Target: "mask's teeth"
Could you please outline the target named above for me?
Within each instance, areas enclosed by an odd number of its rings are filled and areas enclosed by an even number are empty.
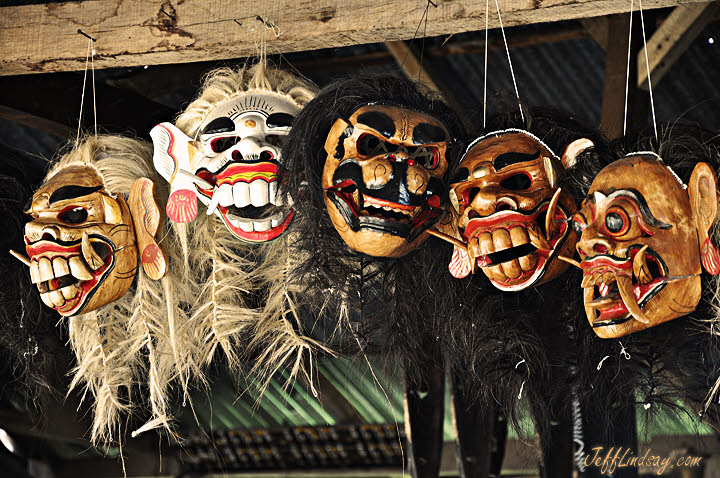
[[[616,280],[618,287],[618,289],[624,303],[628,310],[636,320],[644,324],[649,324],[650,320],[644,313],[638,303],[633,292],[633,286],[631,277],[620,276],[616,276]]]
[[[476,258],[482,254],[480,245],[478,237],[473,237],[470,241],[468,245],[468,255],[470,262],[471,268],[471,272],[474,273],[476,268]]]
[[[92,270],[96,270],[100,268],[104,263],[104,262],[100,256],[93,248],[90,242],[87,232],[83,232],[81,247],[82,255],[86,263],[90,268]]]
[[[545,229],[548,242],[553,238],[559,233],[559,229],[558,224],[555,218],[555,213],[559,199],[559,197],[562,189],[558,188],[554,194],[550,202],[548,209],[546,213],[545,222]]]
[[[597,317],[597,311],[593,307],[586,305],[590,303],[594,300],[594,287],[586,287],[583,289],[584,297],[584,303],[586,304],[585,308],[586,314],[591,324],[594,323]]]
[[[635,256],[633,260],[633,273],[637,280],[641,284],[646,284],[652,281],[652,276],[649,272],[646,259],[646,252],[648,248],[648,245],[644,245],[638,252]]]
[[[82,281],[91,280],[93,277],[90,271],[84,261],[78,256],[71,256],[68,260],[70,271],[73,276]]]

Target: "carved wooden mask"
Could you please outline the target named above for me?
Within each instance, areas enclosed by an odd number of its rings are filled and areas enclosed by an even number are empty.
[[[295,213],[287,200],[277,195],[281,145],[301,107],[286,95],[263,90],[252,90],[217,104],[200,127],[198,138],[190,138],[169,122],[154,127],[151,133],[155,147],[154,159],[157,171],[171,184],[172,191],[167,207],[168,218],[176,222],[189,222],[195,219],[198,211],[197,204],[198,199],[206,205],[208,214],[216,214],[235,237],[246,242],[265,242],[275,239],[287,229]]]
[[[576,245],[582,259],[584,299],[587,317],[596,334],[603,338],[620,337],[688,314],[696,308],[701,294],[701,270],[703,266],[711,273],[718,273],[717,253],[708,236],[717,216],[717,182],[714,171],[705,163],[698,163],[693,172],[688,187],[653,153],[638,153],[619,160],[603,169],[594,180],[582,208],[573,218],[572,225],[581,238]]]
[[[328,213],[337,231],[349,247],[356,251],[377,257],[399,257],[408,253],[427,238],[426,230],[438,220],[443,212],[443,191],[442,178],[449,167],[445,156],[450,134],[442,123],[429,115],[396,106],[366,105],[355,111],[348,120],[340,118],[334,124],[325,143],[327,155],[322,176],[322,186],[326,192],[325,201]]]
[[[507,291],[519,290],[546,282],[557,276],[566,269],[567,264],[556,259],[557,254],[571,255],[576,240],[569,232],[567,221],[577,211],[575,201],[557,188],[558,177],[564,168],[572,165],[580,151],[593,146],[587,139],[576,140],[568,146],[561,160],[535,136],[523,130],[507,130],[491,133],[478,139],[470,145],[450,179],[450,198],[457,220],[457,230],[467,246],[467,255],[456,247],[450,271],[457,277],[464,277],[478,266],[497,288]],[[456,262],[462,262],[461,267],[454,268]]]
[[[40,291],[43,302],[63,316],[70,316],[92,311],[123,296],[132,284],[138,265],[138,256],[132,219],[127,203],[121,195],[112,195],[107,190],[95,166],[76,164],[61,169],[34,194],[29,213],[34,219],[25,226],[26,251],[30,259],[30,278]]]

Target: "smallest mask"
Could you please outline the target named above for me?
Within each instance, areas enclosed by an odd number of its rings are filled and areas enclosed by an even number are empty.
[[[450,135],[443,124],[432,116],[402,107],[371,104],[359,108],[347,119],[337,119],[329,132],[325,145],[327,155],[322,175],[322,183],[328,213],[336,230],[351,249],[375,257],[402,257],[427,239],[426,230],[438,221],[443,213],[444,193],[442,178],[449,166],[445,156]]]
[[[37,287],[44,303],[65,317],[92,311],[123,296],[132,284],[138,264],[134,230],[129,208],[122,196],[109,194],[96,167],[86,164],[74,164],[61,169],[48,180],[34,195],[29,213],[34,219],[25,226],[26,251],[30,259],[31,280]]]
[[[616,161],[602,170],[593,181],[587,198],[573,219],[572,226],[581,237],[576,246],[582,260],[584,300],[587,317],[596,334],[603,338],[621,337],[688,314],[695,310],[701,298],[701,272],[703,267],[714,275],[720,271],[720,258],[709,236],[717,217],[717,181],[714,171],[707,163],[698,163],[693,170],[688,186],[684,185],[675,173],[654,153],[636,153]]]
[[[497,288],[506,291],[519,290],[549,281],[564,271],[568,265],[556,259],[558,254],[571,255],[575,237],[570,238],[568,220],[576,211],[575,200],[558,190],[558,180],[564,169],[573,165],[579,153],[593,146],[591,140],[579,139],[568,145],[561,160],[541,141],[527,131],[511,129],[491,133],[474,141],[461,159],[450,179],[450,198],[457,221],[457,231],[467,246],[467,252],[456,245],[450,269],[454,276],[461,279],[479,267]]]

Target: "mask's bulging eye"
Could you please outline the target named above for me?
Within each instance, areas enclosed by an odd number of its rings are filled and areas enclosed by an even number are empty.
[[[417,165],[429,170],[432,170],[437,168],[439,164],[439,153],[437,148],[431,147],[416,147],[407,149],[412,159]]]
[[[82,207],[78,206],[69,206],[61,210],[57,217],[60,221],[66,224],[72,224],[72,225],[84,223],[88,218],[88,214],[87,210]]]
[[[234,137],[225,137],[215,138],[211,141],[210,145],[213,152],[220,153],[226,151],[239,142],[242,138],[233,136]]]
[[[608,211],[605,217],[605,227],[609,233],[616,236],[620,236],[626,233],[630,227],[630,220],[626,212],[621,207],[611,207]]]
[[[505,179],[500,182],[501,187],[508,190],[515,191],[522,191],[528,189],[532,185],[532,181],[528,175],[524,173],[520,173],[511,176]]]
[[[573,219],[571,222],[571,227],[575,234],[579,237],[581,236],[584,228],[582,224],[579,222]]]

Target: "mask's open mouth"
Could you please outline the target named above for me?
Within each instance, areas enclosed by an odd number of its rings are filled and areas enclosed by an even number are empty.
[[[582,261],[584,298],[586,313],[591,324],[595,328],[622,324],[633,318],[643,323],[650,323],[643,310],[646,304],[666,286],[668,280],[666,267],[661,258],[645,247],[632,247],[629,252],[630,258],[622,259],[606,255],[597,256]]]
[[[489,216],[472,218],[461,232],[467,243],[469,259],[477,266],[483,268],[486,274],[497,287],[506,290],[517,290],[528,286],[540,279],[546,270],[546,266],[567,236],[568,230],[568,213],[556,202],[546,200],[529,213],[512,210],[502,210]],[[548,211],[552,207],[552,220],[547,220]]]
[[[31,261],[30,267],[31,279],[38,289],[45,304],[66,316],[79,314],[107,275],[114,267],[116,248],[110,240],[101,236],[84,234],[83,240],[67,242],[51,239],[44,239],[25,246]]]
[[[409,204],[413,202],[418,202],[416,198],[411,199],[406,192],[404,199],[401,192],[395,200],[383,199],[362,193],[354,181],[350,179],[345,179],[332,187],[326,188],[327,197],[331,200],[353,231],[370,230],[406,238],[411,241],[441,217],[442,212],[439,196],[433,195],[423,204]]]

